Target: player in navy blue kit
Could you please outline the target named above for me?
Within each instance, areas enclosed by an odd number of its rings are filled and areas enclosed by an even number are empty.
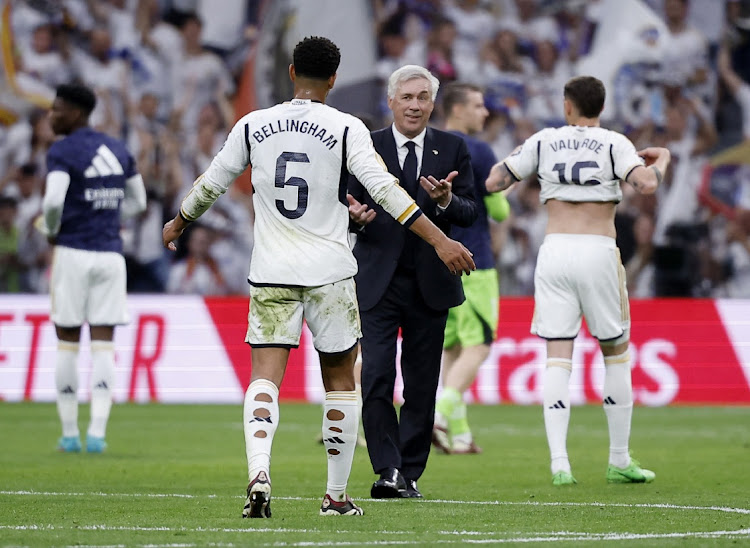
[[[125,264],[119,232],[121,220],[142,212],[146,206],[146,194],[142,178],[136,171],[135,162],[122,142],[88,127],[88,119],[97,101],[91,89],[76,85],[59,86],[50,114],[50,123],[55,134],[65,136],[50,147],[47,156],[48,171],[40,228],[54,246],[51,282],[51,319],[55,325],[58,341],[56,372],[57,405],[63,432],[57,449],[64,452],[79,452],[81,448],[78,425],[78,384],[77,363],[81,325],[89,323],[93,368],[91,378],[91,419],[86,438],[86,450],[92,453],[100,453],[106,448],[105,435],[111,406],[114,377],[114,325],[127,323]]]
[[[443,391],[436,403],[435,424],[433,428],[433,443],[437,449],[445,453],[460,454],[480,453],[481,449],[475,444],[469,425],[463,395],[474,380],[480,366],[488,356],[497,331],[499,308],[499,283],[491,244],[489,218],[499,222],[508,216],[510,209],[506,197],[501,193],[489,194],[483,184],[497,159],[489,145],[471,136],[482,131],[487,114],[481,89],[469,84],[453,83],[446,86],[443,96],[443,103],[447,130],[463,138],[469,151],[474,178],[476,196],[484,198],[476,202],[479,213],[476,221],[469,227],[454,227],[452,235],[472,252],[477,269],[470,277],[461,277],[466,301],[449,311],[445,332],[443,362]]]

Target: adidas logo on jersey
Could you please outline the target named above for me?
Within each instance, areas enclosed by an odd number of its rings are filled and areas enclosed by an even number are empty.
[[[122,166],[114,154],[106,145],[103,144],[98,147],[97,152],[93,159],[91,164],[84,172],[85,178],[91,178],[118,175],[122,175],[124,172]]]

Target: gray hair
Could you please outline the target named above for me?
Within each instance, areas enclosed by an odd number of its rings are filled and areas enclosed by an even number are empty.
[[[393,72],[389,78],[387,91],[388,97],[392,99],[395,95],[400,85],[410,80],[420,78],[426,79],[429,82],[431,91],[431,98],[434,103],[439,87],[439,80],[425,68],[417,65],[405,65]]]

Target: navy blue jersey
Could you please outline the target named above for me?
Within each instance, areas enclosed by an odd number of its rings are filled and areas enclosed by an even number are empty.
[[[485,185],[486,180],[492,167],[497,161],[494,153],[488,144],[457,131],[450,131],[455,135],[462,137],[466,143],[471,158],[471,162],[474,178],[478,216],[476,221],[470,226],[466,228],[455,226],[451,227],[451,237],[459,241],[473,253],[473,258],[477,269],[490,269],[496,267],[492,252],[489,228],[488,212],[484,203],[484,197],[488,195]]]
[[[77,130],[51,146],[47,154],[47,172],[60,171],[70,174],[70,183],[65,199],[59,232],[56,241],[59,245],[79,249],[94,251],[111,251],[122,253],[122,242],[120,236],[120,205],[125,196],[125,181],[136,174],[135,162],[121,141],[86,126]]]

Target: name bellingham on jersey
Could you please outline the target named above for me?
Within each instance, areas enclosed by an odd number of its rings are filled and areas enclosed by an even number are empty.
[[[278,134],[289,132],[294,132],[311,135],[318,139],[332,151],[338,142],[338,141],[331,132],[315,123],[305,120],[286,119],[284,120],[276,120],[268,124],[264,125],[258,130],[251,134],[258,144],[262,143],[266,139]]]

